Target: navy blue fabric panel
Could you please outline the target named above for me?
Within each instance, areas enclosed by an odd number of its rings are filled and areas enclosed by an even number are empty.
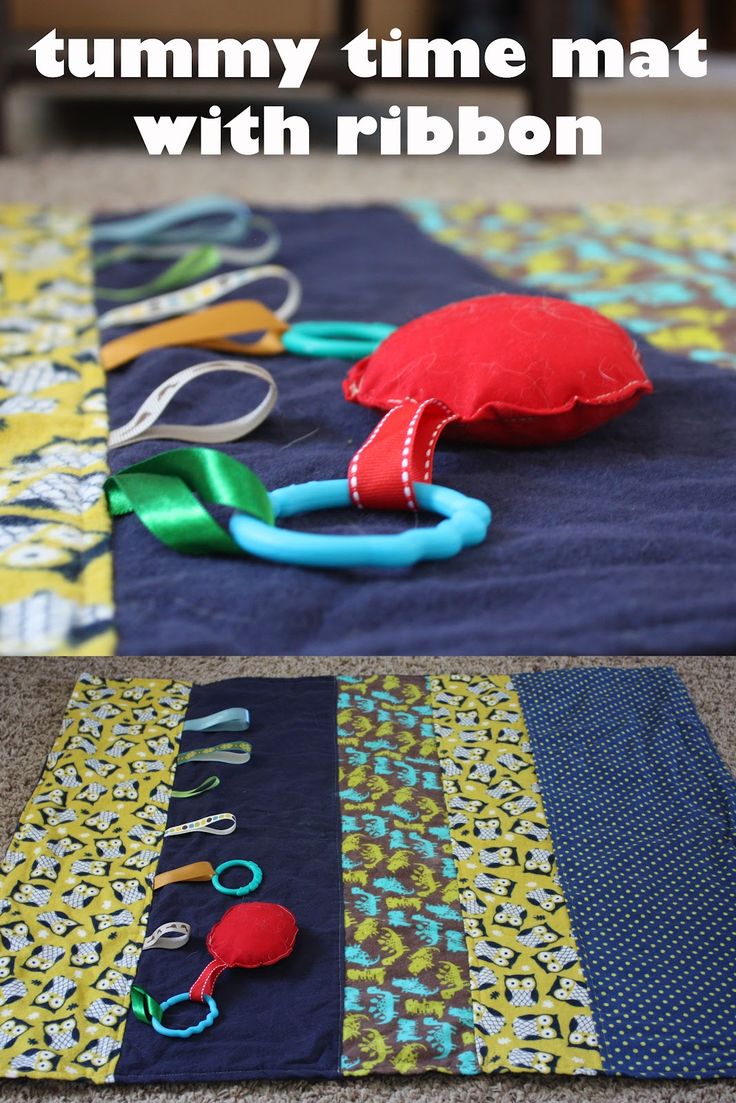
[[[214,993],[221,1015],[206,1032],[185,1040],[164,1038],[129,1014],[115,1080],[122,1082],[235,1080],[260,1077],[338,1076],[342,1014],[342,940],[343,922],[336,736],[336,687],[332,678],[288,680],[242,678],[193,687],[188,719],[229,707],[244,706],[251,711],[251,731],[245,735],[187,732],[182,737],[182,751],[247,737],[253,747],[251,762],[243,766],[204,762],[182,766],[176,780],[178,787],[190,789],[213,772],[220,776],[220,786],[200,797],[170,801],[169,826],[225,810],[237,814],[237,831],[224,837],[195,833],[165,839],[158,872],[203,859],[216,865],[236,857],[254,860],[263,868],[263,885],[245,900],[278,902],[293,911],[300,929],[293,954],[274,966],[227,971],[219,980]],[[183,920],[193,925],[192,939],[182,950],[149,950],[142,952],[136,982],[159,1001],[189,989],[209,959],[204,940],[211,927],[238,899],[218,893],[208,882],[165,886],[154,893],[148,931],[167,921]],[[204,1017],[204,1007],[188,1003],[167,1013],[167,1026],[189,1025]],[[226,884],[244,883],[248,873],[235,871],[225,876]]]
[[[514,677],[533,748],[563,885],[581,955],[606,1072],[642,1077],[710,1078],[736,1075],[736,983],[736,784],[717,753],[682,682],[670,668],[616,669],[559,670]]]
[[[508,451],[441,440],[436,463],[435,480],[487,501],[495,513],[488,541],[451,560],[397,572],[305,570],[255,560],[184,558],[155,541],[132,515],[114,524],[115,593],[121,653],[400,654],[576,654],[732,652],[736,644],[736,377],[728,371],[642,346],[643,361],[657,391],[633,411],[585,438],[555,448]],[[298,274],[306,292],[298,318],[380,320],[399,324],[444,304],[478,294],[514,290],[470,260],[430,240],[398,211],[377,207],[271,212],[284,240],[278,260]],[[274,415],[252,436],[223,449],[253,467],[269,488],[305,480],[344,477],[350,457],[378,422],[378,413],[345,402],[340,388],[348,363],[283,356],[263,361],[277,377],[281,395]],[[207,358],[204,352],[180,349],[149,353],[109,376],[109,404],[113,426],[127,421],[150,390],[178,370]],[[167,413],[168,420],[223,420],[261,396],[262,383],[211,375],[188,390]],[[347,513],[304,518],[304,528],[380,532],[407,526],[407,516]],[[115,470],[175,445],[153,440],[112,452]],[[134,284],[143,277],[139,266],[105,272],[105,281]],[[264,294],[275,306],[279,289],[264,285]]]

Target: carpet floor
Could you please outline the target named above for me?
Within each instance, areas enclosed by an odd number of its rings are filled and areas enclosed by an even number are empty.
[[[361,672],[428,673],[452,670],[487,671],[503,674],[538,669],[611,664],[625,666],[664,664],[673,666],[683,678],[727,765],[736,772],[736,659],[731,657],[649,658],[541,658],[537,657],[453,658],[317,658],[145,657],[137,658],[7,658],[0,661],[0,741],[5,750],[0,778],[0,845],[4,848],[42,768],[44,757],[55,735],[74,682],[83,670],[112,677],[173,677],[202,683],[235,676],[296,676]],[[89,1103],[101,1099],[111,1103],[263,1103],[277,1099],[283,1103],[499,1103],[604,1103],[732,1103],[736,1098],[735,1082],[678,1082],[529,1076],[499,1076],[465,1079],[434,1075],[419,1077],[371,1077],[360,1080],[199,1085],[112,1086],[102,1089],[94,1085],[11,1081],[0,1082],[0,1103]]]

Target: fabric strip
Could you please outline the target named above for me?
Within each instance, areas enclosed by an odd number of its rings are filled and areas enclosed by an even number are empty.
[[[537,782],[535,765],[517,695],[509,678],[455,675],[432,678],[433,712],[469,955],[477,1056],[483,1071],[595,1073],[601,1066],[595,1026],[566,903],[556,875],[554,852]]]
[[[208,861],[215,867],[234,858],[255,861],[263,871],[263,883],[247,900],[280,904],[292,911],[300,928],[292,955],[269,968],[231,969],[220,980],[215,994],[220,1013],[212,1030],[187,1042],[163,1037],[130,1014],[115,1080],[124,1082],[241,1080],[253,1078],[330,1077],[338,1076],[342,1006],[342,898],[334,680],[330,678],[302,679],[235,679],[193,688],[187,720],[197,719],[222,709],[245,707],[250,711],[249,739],[253,753],[247,766],[218,764],[220,784],[214,792],[186,800],[186,816],[205,816],[218,807],[230,809],[237,817],[237,831],[224,837],[198,833],[165,838],[158,872],[162,874],[190,863]],[[185,921],[193,928],[186,949],[170,953],[144,953],[135,981],[158,1002],[189,989],[212,957],[204,945],[208,932],[234,902],[205,881],[164,884],[155,892],[149,925],[150,933],[166,922]],[[184,754],[212,743],[215,736],[205,731],[186,731],[181,742]],[[210,763],[188,764],[176,782],[190,785],[211,773]],[[200,1009],[182,1008],[179,1022],[188,1025]],[[171,1010],[171,1026],[177,1026],[176,1011]]]
[[[105,376],[99,362],[88,221],[81,213],[29,206],[0,206],[0,600],[0,654],[109,654],[113,652],[110,522],[102,489],[107,474]]]
[[[342,1069],[346,1075],[364,1075],[371,1072],[414,1073],[432,1070],[473,1074],[479,1072],[474,1050],[468,979],[468,964],[433,735],[428,679],[421,677],[372,676],[364,679],[342,678],[339,685],[338,727],[345,891],[345,1004]]]
[[[188,685],[158,680],[109,681],[83,674],[72,693],[61,731],[4,859],[0,884],[0,977],[0,1025],[0,1076],[66,1080],[87,1079],[100,1083],[114,1079],[128,1004],[128,995],[144,940],[154,871],[159,856],[180,729],[189,694]]]
[[[736,958],[736,784],[720,759],[680,679],[670,668],[557,670],[515,678],[528,725],[564,884],[590,985],[606,1072],[642,1077],[710,1078],[736,1075],[736,988],[732,964]]]

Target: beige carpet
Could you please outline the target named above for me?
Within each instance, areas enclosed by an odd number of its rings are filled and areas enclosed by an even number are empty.
[[[359,672],[423,672],[457,670],[508,673],[541,668],[605,664],[605,659],[502,657],[479,659],[406,658],[258,659],[222,657],[97,659],[32,658],[0,660],[0,741],[4,751],[0,788],[0,844],[4,848],[41,769],[44,757],[55,735],[76,676],[84,669],[110,676],[168,676],[202,682],[243,675],[288,676]],[[654,1082],[512,1075],[457,1080],[436,1075],[419,1078],[369,1078],[362,1081],[262,1083],[101,1088],[24,1082],[0,1082],[0,1101],[42,1101],[46,1103],[88,1103],[100,1099],[114,1103],[213,1103],[278,1100],[290,1103],[473,1103],[491,1100],[507,1103],[646,1103],[692,1103],[732,1103],[736,1098],[736,1083]],[[619,666],[664,663],[674,666],[682,676],[730,769],[736,770],[736,659],[730,657],[653,659],[634,658],[607,660]]]

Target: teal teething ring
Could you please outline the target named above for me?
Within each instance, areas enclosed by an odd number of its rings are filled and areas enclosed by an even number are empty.
[[[372,353],[382,341],[393,333],[397,327],[382,323],[359,323],[335,321],[304,321],[291,324],[289,329],[280,336],[284,349],[292,354],[315,358],[331,357],[355,360]]]
[[[414,491],[418,507],[443,515],[446,519],[433,528],[417,528],[397,534],[369,536],[320,535],[293,531],[265,524],[254,517],[240,513],[233,514],[229,526],[232,537],[243,550],[258,557],[294,565],[327,568],[383,567],[396,568],[408,567],[422,560],[452,558],[464,548],[479,544],[485,539],[492,517],[491,511],[486,504],[448,488],[429,483],[414,483]],[[317,510],[348,507],[352,504],[347,480],[325,480],[292,485],[272,491],[269,496],[276,519]]]
[[[264,877],[261,868],[254,862],[246,860],[232,860],[221,863],[216,869],[212,879],[212,883],[216,890],[224,894],[240,897],[249,894],[259,887]],[[227,870],[234,867],[250,869],[253,879],[246,885],[235,888],[229,888],[221,884],[219,876]]]
[[[151,1025],[158,1033],[167,1037],[186,1038],[201,1033],[213,1024],[219,1014],[219,1010],[215,1001],[211,995],[205,995],[204,998],[209,1008],[207,1016],[197,1024],[188,1028],[176,1029],[165,1027],[161,1021],[152,1016]],[[182,1003],[190,1000],[189,991],[168,998],[160,1006],[161,1013],[165,1013],[167,1009],[174,1005]]]

